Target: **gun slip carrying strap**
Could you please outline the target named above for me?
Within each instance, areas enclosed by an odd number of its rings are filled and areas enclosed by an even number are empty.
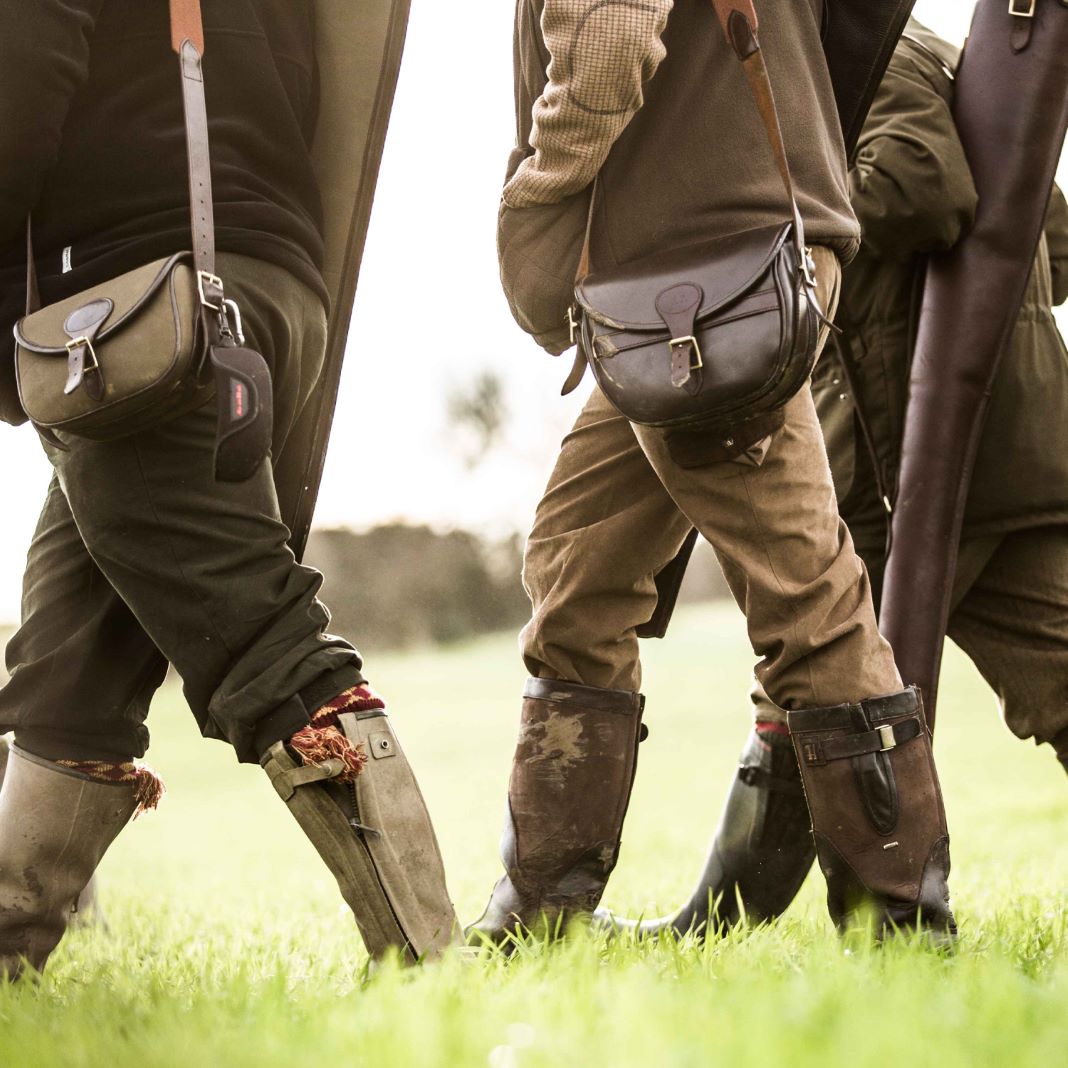
[[[804,225],[798,204],[770,79],[757,35],[758,19],[751,0],[711,0],[731,48],[741,62],[789,202],[793,221],[792,240],[806,288],[814,295],[815,283],[805,245]],[[598,176],[593,183],[582,250],[576,276],[577,287],[591,274],[591,246],[594,214],[600,180]],[[577,350],[574,365],[562,389],[562,394],[567,395],[579,385],[586,368],[586,357],[580,342]],[[576,342],[578,325],[572,308],[569,313],[572,342]]]
[[[192,246],[201,300],[201,312],[209,340],[217,340],[217,324],[207,312],[224,313],[222,284],[215,274],[215,238],[208,128],[202,64],[205,44],[200,0],[170,0],[171,46],[180,59],[189,174]],[[27,219],[27,248],[26,315],[31,314],[41,308],[33,247],[32,217]]]

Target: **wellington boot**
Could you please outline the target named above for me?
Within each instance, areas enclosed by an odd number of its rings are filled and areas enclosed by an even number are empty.
[[[644,698],[633,692],[592,688],[561,681],[529,679],[525,690],[520,731],[509,787],[508,812],[500,850],[506,873],[497,884],[482,917],[466,932],[471,943],[489,940],[500,944],[523,931],[552,934],[561,932],[571,918],[594,912],[618,857],[622,828],[634,780]]]
[[[329,759],[318,765],[298,765],[282,743],[275,743],[261,761],[273,785],[338,882],[342,896],[351,909],[369,954],[376,961],[395,947],[407,963],[436,958],[449,946],[462,944],[460,928],[446,887],[444,870],[434,830],[413,773],[384,712],[341,713],[338,720],[349,742],[370,757],[353,782],[336,781],[345,768],[339,759]]]
[[[70,920],[70,927],[95,926],[106,927],[106,920],[96,892],[96,878],[94,874],[78,898],[75,910]],[[2,785],[10,751],[10,745],[6,738],[0,737],[0,789]]]
[[[650,921],[628,920],[601,909],[595,916],[597,926],[614,930],[630,930],[651,938],[668,929],[677,935],[722,933],[739,922],[743,915],[755,923],[770,920],[784,912],[797,894],[816,856],[797,760],[788,736],[771,734],[763,738],[754,729],[746,744],[701,876],[689,901],[674,914]]]
[[[17,978],[26,962],[40,971],[70,924],[77,902],[109,846],[137,809],[137,789],[130,784],[101,783],[12,747],[0,796],[0,975]]]
[[[788,721],[805,788],[820,865],[827,882],[829,914],[842,932],[871,921],[879,938],[899,930],[923,930],[937,944],[949,943],[956,935],[947,882],[950,868],[949,840],[942,798],[919,692],[912,688],[897,694],[839,706],[788,712]]]

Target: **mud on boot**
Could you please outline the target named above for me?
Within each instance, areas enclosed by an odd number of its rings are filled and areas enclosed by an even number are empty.
[[[466,931],[473,944],[488,940],[499,944],[527,931],[552,935],[561,932],[572,918],[595,911],[618,857],[623,823],[635,774],[644,698],[635,692],[595,688],[558,680],[529,679],[525,688],[520,730],[508,791],[508,810],[500,849],[505,873],[494,889],[483,915]]]

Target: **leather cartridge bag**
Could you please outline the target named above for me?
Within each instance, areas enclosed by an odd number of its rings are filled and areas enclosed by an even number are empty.
[[[814,266],[808,252],[769,78],[756,34],[757,18],[751,0],[712,0],[732,48],[741,60],[791,206],[790,220],[647,256],[608,271],[591,270],[590,253],[595,183],[571,316],[572,332],[580,334],[576,367],[564,392],[577,385],[586,361],[592,367],[597,383],[613,405],[633,423],[668,428],[702,425],[727,428],[779,409],[804,386],[816,361],[821,313],[815,294]]]
[[[189,163],[192,249],[148,264],[40,310],[30,223],[27,228],[27,315],[15,326],[16,370],[20,399],[26,414],[47,441],[63,449],[57,431],[95,440],[110,440],[131,435],[199,406],[217,394],[219,415],[215,472],[222,481],[243,481],[259,467],[271,444],[272,386],[268,367],[260,354],[243,346],[240,314],[235,301],[226,299],[222,280],[216,275],[209,144],[202,60],[205,40],[198,0],[171,0],[172,46],[179,55]]]

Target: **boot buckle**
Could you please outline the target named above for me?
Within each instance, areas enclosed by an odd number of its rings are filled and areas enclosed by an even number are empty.
[[[877,728],[882,745],[881,752],[886,752],[895,748],[898,744],[896,738],[893,725],[885,724]]]

